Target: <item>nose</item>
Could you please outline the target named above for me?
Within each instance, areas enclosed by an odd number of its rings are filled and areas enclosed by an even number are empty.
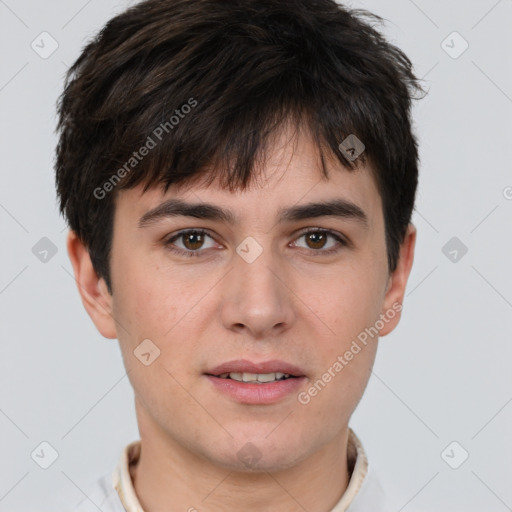
[[[257,340],[275,336],[287,329],[292,325],[294,314],[292,299],[293,293],[287,282],[285,265],[272,252],[271,248],[265,248],[253,262],[236,253],[234,257],[232,270],[228,273],[223,281],[224,290],[221,317],[225,328],[250,335]]]

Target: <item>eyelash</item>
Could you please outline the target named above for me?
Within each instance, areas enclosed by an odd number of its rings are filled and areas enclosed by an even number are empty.
[[[170,251],[181,256],[190,257],[199,257],[203,251],[199,249],[195,251],[178,249],[172,246],[172,243],[181,237],[190,234],[197,234],[206,235],[213,238],[206,230],[200,228],[183,230],[177,233],[167,240],[165,243],[166,248]],[[348,246],[348,243],[336,233],[322,228],[308,228],[307,230],[303,231],[298,235],[297,239],[305,235],[312,233],[317,233],[329,235],[335,239],[342,247]],[[338,247],[326,250],[320,250],[310,249],[311,253],[329,254],[333,254],[342,249],[338,245]]]

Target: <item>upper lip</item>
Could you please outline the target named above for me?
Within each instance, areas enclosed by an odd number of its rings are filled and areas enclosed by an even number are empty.
[[[304,376],[304,372],[298,367],[284,361],[278,360],[271,360],[258,363],[243,359],[238,359],[223,363],[204,373],[216,376],[226,373],[236,372],[241,373],[249,373],[260,374],[275,373],[279,372],[297,377]]]

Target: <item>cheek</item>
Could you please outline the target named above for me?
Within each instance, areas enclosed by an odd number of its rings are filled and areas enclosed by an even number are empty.
[[[310,402],[307,406],[311,415],[321,418],[329,428],[335,429],[337,425],[347,423],[360,400],[368,383],[375,358],[378,337],[370,338],[364,330],[373,324],[377,310],[368,301],[369,292],[360,287],[353,287],[348,297],[340,294],[336,298],[331,295],[331,301],[322,307],[324,312],[330,312],[325,322],[329,327],[316,349],[317,354],[321,353],[316,373],[312,378],[307,392]]]
[[[119,281],[117,300],[114,301],[114,313],[119,321],[126,329],[118,329],[120,346],[125,366],[132,386],[138,396],[149,410],[162,422],[169,421],[168,415],[174,404],[178,404],[185,409],[194,405],[189,399],[179,383],[186,382],[187,362],[191,360],[190,354],[194,349],[193,344],[187,342],[195,337],[189,328],[190,322],[187,312],[198,300],[189,291],[182,289],[184,285],[179,278],[167,281],[154,271],[149,273],[142,264],[139,272],[132,270],[127,274],[131,278]],[[149,364],[145,365],[143,353],[150,353],[146,360]]]
[[[367,327],[373,324],[378,317],[383,299],[378,280],[378,276],[367,267],[361,266],[345,270],[339,277],[326,280],[323,287],[313,300],[314,310],[324,322],[328,328],[326,331],[332,339],[336,340],[335,344],[337,349],[341,349]]]
[[[143,338],[160,339],[161,333],[155,330],[155,326],[163,327],[169,325],[168,317],[175,314],[170,305],[162,296],[161,283],[153,282],[151,275],[141,275],[131,272],[129,278],[118,284],[114,298],[114,313],[121,323],[125,326],[132,344]],[[167,320],[162,316],[165,310],[167,314]],[[125,336],[128,334],[123,331]]]
[[[322,321],[322,333],[318,347],[321,353],[320,364],[316,377],[319,397],[314,400],[318,408],[317,413],[321,415],[327,403],[344,405],[335,411],[345,419],[346,414],[354,410],[362,395],[369,379],[375,358],[377,346],[377,337],[368,335],[367,329],[374,325],[379,316],[383,298],[381,292],[382,270],[379,265],[369,266],[360,261],[358,265],[339,273],[336,278],[326,279],[315,295],[311,296],[310,304],[314,304],[313,310]]]
[[[198,353],[206,316],[212,314],[210,310],[206,311],[208,301],[205,296],[205,287],[210,281],[198,283],[190,274],[179,269],[165,269],[141,265],[133,268],[129,272],[130,279],[120,280],[117,297],[114,303],[114,315],[126,329],[117,329],[125,363],[138,374],[142,372],[144,376],[138,375],[135,379],[152,378],[153,371],[149,372],[144,370],[155,370],[159,367],[162,372],[157,379],[170,380],[165,370],[169,371],[181,381],[188,378],[190,363]],[[143,341],[149,339],[159,350],[158,359],[148,367],[142,367],[134,355]],[[161,385],[155,381],[157,390]],[[214,286],[214,281],[208,285]]]
[[[186,284],[183,274],[178,268],[170,275],[169,271],[164,269],[161,264],[157,264],[145,255],[135,251],[122,253],[113,266],[115,270],[114,295],[114,305],[116,314],[128,325],[131,337],[135,339],[153,338],[157,340],[162,340],[164,336],[185,314],[185,304],[190,304],[193,299],[187,296],[191,294],[190,288]]]

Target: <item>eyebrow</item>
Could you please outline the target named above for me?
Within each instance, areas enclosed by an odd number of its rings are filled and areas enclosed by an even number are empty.
[[[365,228],[369,228],[369,219],[366,213],[356,204],[347,200],[339,198],[331,200],[310,203],[283,208],[278,211],[278,222],[290,222],[326,216],[357,220]],[[231,211],[209,203],[188,203],[178,199],[169,199],[144,214],[140,219],[138,225],[143,228],[164,218],[170,217],[181,216],[217,221],[233,224],[236,222],[236,215]]]

